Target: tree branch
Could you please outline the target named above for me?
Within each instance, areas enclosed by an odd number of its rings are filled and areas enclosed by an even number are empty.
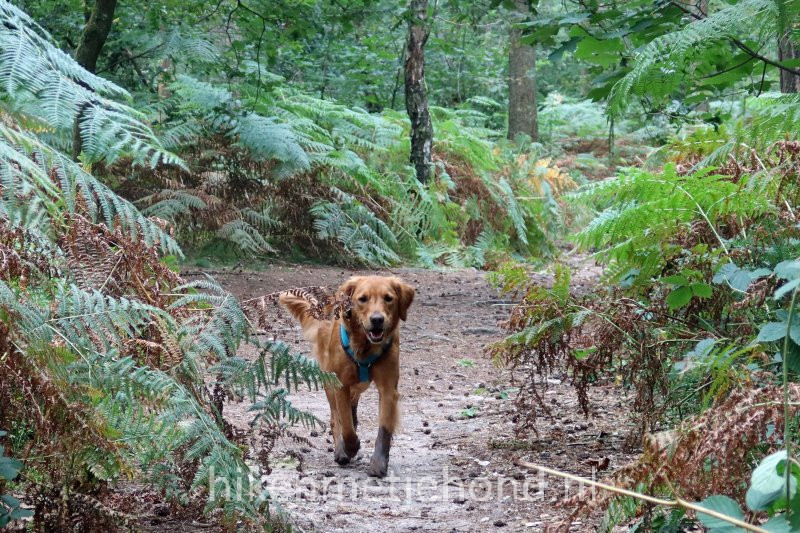
[[[752,49],[741,41],[733,37],[727,37],[728,40],[738,48],[752,57],[781,70],[800,76],[800,70],[787,67],[778,62],[760,54],[760,53]],[[678,2],[672,1],[669,3],[697,20],[701,20],[707,18],[702,15],[695,13]]]
[[[668,507],[679,507],[713,517],[746,530],[758,533],[769,533],[766,529],[748,523],[722,513],[705,508],[700,505],[678,498],[674,500],[668,500],[647,495],[633,491],[595,481],[571,474],[524,461],[516,461],[516,464],[525,468],[564,478],[621,495]]]
[[[776,61],[770,59],[753,50],[743,43],[734,38],[729,38],[730,41],[740,49],[754,58],[762,61],[767,64],[775,67],[787,72],[800,76],[800,70],[794,69],[783,65]]]
[[[126,57],[107,66],[101,70],[97,71],[97,75],[111,70],[118,66],[127,62],[132,62],[142,57],[163,47],[163,43],[160,43],[138,54],[132,55],[131,52],[125,49]]]

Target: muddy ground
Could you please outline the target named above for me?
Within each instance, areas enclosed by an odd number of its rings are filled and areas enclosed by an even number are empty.
[[[309,442],[278,441],[270,458],[271,473],[265,479],[272,495],[299,529],[310,531],[480,531],[489,529],[537,532],[558,521],[569,512],[556,505],[566,494],[574,494],[576,488],[515,466],[517,458],[591,477],[594,463],[609,460],[610,471],[630,459],[623,451],[623,440],[631,429],[625,415],[627,400],[614,385],[596,386],[590,393],[596,413],[588,419],[578,410],[576,396],[563,375],[547,376],[546,396],[554,417],[538,422],[539,435],[516,433],[513,420],[522,414],[515,411],[516,384],[511,371],[497,368],[484,354],[485,346],[504,337],[497,324],[507,317],[511,304],[488,285],[485,273],[474,270],[433,271],[414,269],[398,269],[376,273],[400,275],[417,289],[417,297],[402,328],[400,389],[402,424],[392,443],[389,477],[379,481],[365,475],[377,430],[377,393],[373,386],[362,397],[359,410],[361,449],[354,463],[342,468],[333,461],[333,444],[327,431],[303,429],[296,431]],[[213,276],[229,290],[244,299],[289,288],[313,285],[337,286],[351,274],[374,273],[315,266],[274,266],[264,272],[216,271]],[[304,390],[291,395],[293,403],[326,421],[330,413],[324,392]],[[591,262],[573,258],[573,283],[578,287],[592,283],[599,273]],[[245,404],[227,404],[224,415],[237,426],[245,429],[249,418]],[[311,353],[298,328],[287,326],[278,334],[304,354]],[[598,521],[594,518],[574,525],[572,531],[596,531]],[[541,283],[548,283],[548,275],[542,274]]]

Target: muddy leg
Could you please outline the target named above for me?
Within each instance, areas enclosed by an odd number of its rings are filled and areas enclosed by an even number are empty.
[[[368,475],[375,477],[384,477],[387,473],[392,436],[397,422],[399,397],[396,380],[393,382],[377,383],[380,397],[379,410],[380,425],[373,454],[367,471]]]
[[[387,475],[390,447],[391,449],[392,432],[388,431],[385,427],[381,425],[377,434],[376,443],[372,457],[367,472],[369,476],[382,478]]]

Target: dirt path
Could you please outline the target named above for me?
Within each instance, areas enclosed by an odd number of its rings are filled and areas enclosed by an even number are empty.
[[[572,388],[561,382],[565,376],[549,376],[548,397],[556,418],[541,424],[539,439],[519,440],[513,426],[515,389],[510,371],[497,369],[483,354],[484,347],[504,336],[496,324],[507,316],[509,307],[486,283],[485,274],[474,270],[439,272],[411,269],[392,270],[417,288],[417,297],[402,331],[400,394],[403,423],[392,444],[389,477],[380,481],[367,477],[365,472],[377,432],[377,392],[372,387],[362,396],[359,415],[362,449],[354,463],[342,468],[333,462],[331,437],[326,433],[300,429],[298,433],[309,440],[311,446],[280,441],[272,452],[273,473],[265,478],[272,495],[301,529],[319,531],[474,531],[503,528],[507,531],[540,531],[566,513],[553,505],[564,497],[564,483],[554,479],[545,479],[514,466],[515,458],[524,458],[584,475],[591,475],[590,460],[610,457],[612,468],[621,464],[621,441],[627,430],[619,415],[625,404],[612,386],[594,388],[591,396],[600,409],[596,416],[588,421],[578,412]],[[215,278],[236,295],[245,298],[298,286],[319,285],[336,286],[355,272],[325,267],[276,267],[263,272],[214,272]],[[292,402],[327,421],[328,407],[323,391],[304,391],[292,395]],[[298,329],[289,329],[283,338],[308,355],[310,345],[301,339]],[[241,424],[248,418],[243,403],[226,406],[226,416]],[[574,277],[575,284],[590,283],[597,272],[589,264]],[[576,524],[574,531],[595,531],[593,523]]]

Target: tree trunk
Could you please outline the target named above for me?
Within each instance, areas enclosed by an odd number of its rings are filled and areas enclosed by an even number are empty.
[[[417,178],[421,182],[425,183],[429,179],[432,151],[433,129],[429,111],[424,74],[424,48],[429,32],[427,25],[427,0],[410,0],[410,12],[409,31],[407,43],[405,65],[405,100],[407,112],[411,123],[411,143],[410,160],[415,169]]]
[[[96,0],[88,18],[75,53],[75,59],[82,67],[92,73],[96,73],[97,60],[110,32],[116,6],[117,0]],[[88,104],[84,104],[78,111],[73,130],[73,143],[72,152],[73,158],[77,160],[82,150],[82,139],[80,135],[80,122]]]
[[[509,71],[508,138],[513,140],[520,134],[525,134],[533,140],[538,140],[538,129],[535,70],[536,52],[534,47],[521,42],[522,31],[512,26],[510,33]],[[527,18],[530,12],[530,5],[529,0],[515,0],[516,11],[519,20]]]
[[[786,34],[779,40],[779,62],[794,60],[800,58],[800,45],[792,41],[791,36],[791,30],[787,30]],[[800,92],[800,76],[784,70],[780,70],[780,89],[782,93],[796,93]],[[796,68],[796,65],[791,65],[792,68]]]
[[[105,43],[111,28],[117,0],[95,0],[95,5],[87,22],[75,53],[75,59],[85,69],[93,73],[96,71],[97,60],[101,50]]]

